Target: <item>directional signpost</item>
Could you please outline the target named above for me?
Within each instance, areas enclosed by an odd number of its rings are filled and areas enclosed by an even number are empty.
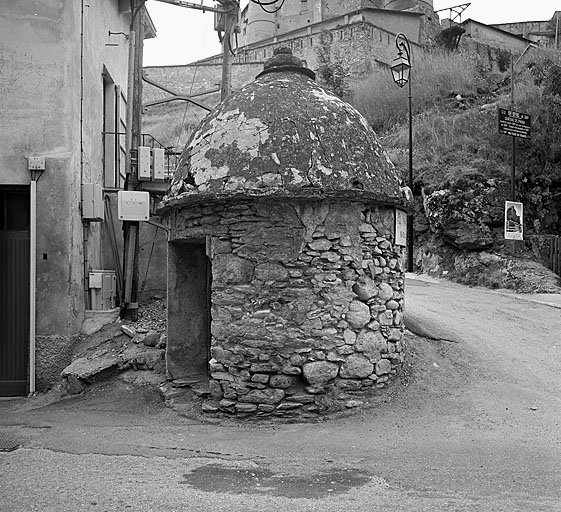
[[[498,128],[499,134],[507,135],[512,137],[512,166],[511,189],[511,202],[507,201],[505,205],[505,239],[523,239],[522,203],[516,203],[515,182],[516,158],[516,138],[529,139],[531,135],[531,119],[530,115],[502,108],[498,108]],[[518,222],[515,222],[517,216]]]
[[[502,108],[499,108],[499,134],[502,134],[520,138],[529,139],[530,137],[531,123],[531,119],[529,115]]]

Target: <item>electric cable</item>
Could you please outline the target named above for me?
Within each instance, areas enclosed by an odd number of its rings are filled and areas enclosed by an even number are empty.
[[[277,12],[283,7],[285,0],[281,0],[280,1],[279,5],[277,6],[272,10],[267,9],[266,6],[267,7],[277,4],[279,0],[266,0],[268,1],[260,0],[249,0],[252,2],[260,6],[265,13],[273,14]]]
[[[146,270],[142,284],[141,283],[140,294],[142,294],[143,293],[147,280],[148,273],[150,266],[152,256],[156,240],[157,235],[160,228],[156,225],[156,230],[151,244],[151,248],[146,268]]]

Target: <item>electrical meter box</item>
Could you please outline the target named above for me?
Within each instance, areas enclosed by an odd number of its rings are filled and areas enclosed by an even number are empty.
[[[150,200],[150,196],[149,192],[129,191],[118,191],[118,219],[124,221],[145,221],[149,220]]]
[[[103,188],[98,184],[89,183],[87,184],[82,184],[82,219],[99,222],[104,220],[104,209]]]
[[[115,271],[107,270],[93,270],[89,272],[89,279],[90,307],[91,310],[108,310],[115,307],[117,294],[116,289],[116,275]]]
[[[164,148],[155,148],[152,150],[153,154],[153,179],[156,181],[163,181],[164,179],[165,152]]]
[[[138,180],[143,181],[149,181],[151,178],[151,148],[144,146],[138,146]]]

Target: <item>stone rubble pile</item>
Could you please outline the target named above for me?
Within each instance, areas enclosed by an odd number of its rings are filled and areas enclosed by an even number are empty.
[[[79,394],[92,384],[106,379],[118,373],[129,370],[138,371],[156,371],[163,374],[165,351],[167,340],[167,335],[165,331],[165,302],[159,299],[141,307],[139,320],[135,323],[124,324],[115,316],[112,323],[97,322],[97,325],[92,327],[86,336],[92,337],[93,343],[88,348],[77,353],[70,364],[61,373],[61,391],[66,394]]]

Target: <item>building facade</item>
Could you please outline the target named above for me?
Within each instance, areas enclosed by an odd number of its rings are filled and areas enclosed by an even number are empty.
[[[403,12],[413,12],[434,14],[432,0],[285,0],[278,10],[269,9],[266,11],[254,2],[250,2],[241,13],[240,27],[241,31],[240,40],[240,46],[245,46],[260,41],[281,36],[296,31],[366,9],[372,9],[378,11]],[[376,13],[381,16],[381,12]]]
[[[104,209],[102,189],[119,188],[123,179],[124,142],[117,134],[125,130],[128,46],[125,36],[130,26],[130,3],[123,0],[102,0],[94,2],[75,0],[5,0],[0,11],[0,117],[0,208],[1,297],[0,314],[0,395],[21,394],[47,388],[59,379],[60,370],[69,363],[73,342],[90,304],[88,273],[104,266],[102,241]],[[154,36],[155,32],[149,18],[145,18],[147,37]],[[83,201],[82,191],[91,196],[95,202]]]
[[[492,27],[518,35],[539,44],[543,48],[559,49],[561,45],[561,11],[556,11],[550,20],[540,21],[529,21],[513,23],[496,24]]]

